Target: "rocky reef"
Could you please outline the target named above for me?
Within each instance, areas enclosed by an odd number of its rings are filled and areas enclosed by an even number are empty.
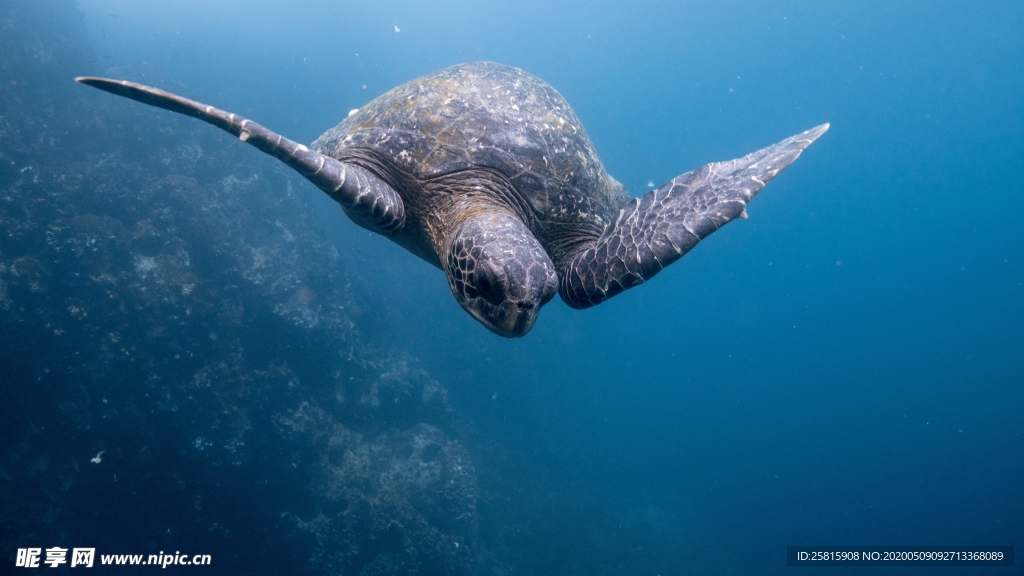
[[[358,574],[469,573],[473,568],[477,531],[477,475],[443,388],[400,351],[371,343],[360,333],[360,308],[341,258],[323,236],[312,189],[297,175],[202,124],[86,90],[71,79],[96,69],[73,1],[4,0],[0,18],[0,371],[4,428],[0,456],[0,548],[7,559],[20,547],[97,547],[97,554],[203,553],[231,571]],[[176,88],[174,82],[145,69],[108,71]]]

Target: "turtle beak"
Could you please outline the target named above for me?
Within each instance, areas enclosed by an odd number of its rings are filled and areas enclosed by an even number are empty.
[[[507,301],[495,309],[496,314],[489,320],[477,307],[467,308],[474,318],[495,334],[507,338],[517,338],[525,336],[532,328],[538,316],[539,307],[531,305],[515,304]]]
[[[532,328],[538,315],[539,308],[530,305],[528,309],[521,306],[516,306],[512,305],[503,327],[504,331],[503,336],[508,337],[524,337]]]

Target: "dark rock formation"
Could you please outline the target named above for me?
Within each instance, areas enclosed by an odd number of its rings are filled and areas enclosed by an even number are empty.
[[[0,21],[0,401],[4,425],[0,455],[0,552],[9,559],[19,547],[97,547],[97,554],[203,553],[228,572],[375,574],[466,573],[472,569],[477,538],[477,476],[442,388],[399,351],[384,351],[369,344],[359,331],[358,306],[348,287],[353,281],[314,217],[318,192],[284,168],[200,124],[81,88],[71,78],[95,71],[71,0],[3,0]],[[174,83],[137,68],[120,74],[174,88]]]

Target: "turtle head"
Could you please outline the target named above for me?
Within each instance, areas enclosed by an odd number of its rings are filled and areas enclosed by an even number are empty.
[[[484,213],[470,218],[457,231],[444,260],[444,268],[453,294],[462,307],[490,330],[504,337],[521,337],[530,331],[542,306],[552,299],[557,292],[558,282],[554,265],[540,244],[528,229],[515,217],[500,213]]]

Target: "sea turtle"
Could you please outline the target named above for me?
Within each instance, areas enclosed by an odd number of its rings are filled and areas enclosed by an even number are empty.
[[[490,330],[504,337],[522,337],[532,328],[541,307],[557,293],[571,308],[589,308],[647,280],[690,250],[702,239],[736,217],[746,218],[746,203],[829,127],[826,123],[737,160],[710,164],[678,177],[635,199],[606,171],[583,126],[563,97],[544,81],[517,68],[485,61],[448,67],[396,87],[357,110],[307,148],[246,119],[164,91],[134,83],[89,77],[76,80],[114,94],[205,120],[286,163],[332,197],[356,224],[385,236],[444,271],[453,295],[463,308]]]

